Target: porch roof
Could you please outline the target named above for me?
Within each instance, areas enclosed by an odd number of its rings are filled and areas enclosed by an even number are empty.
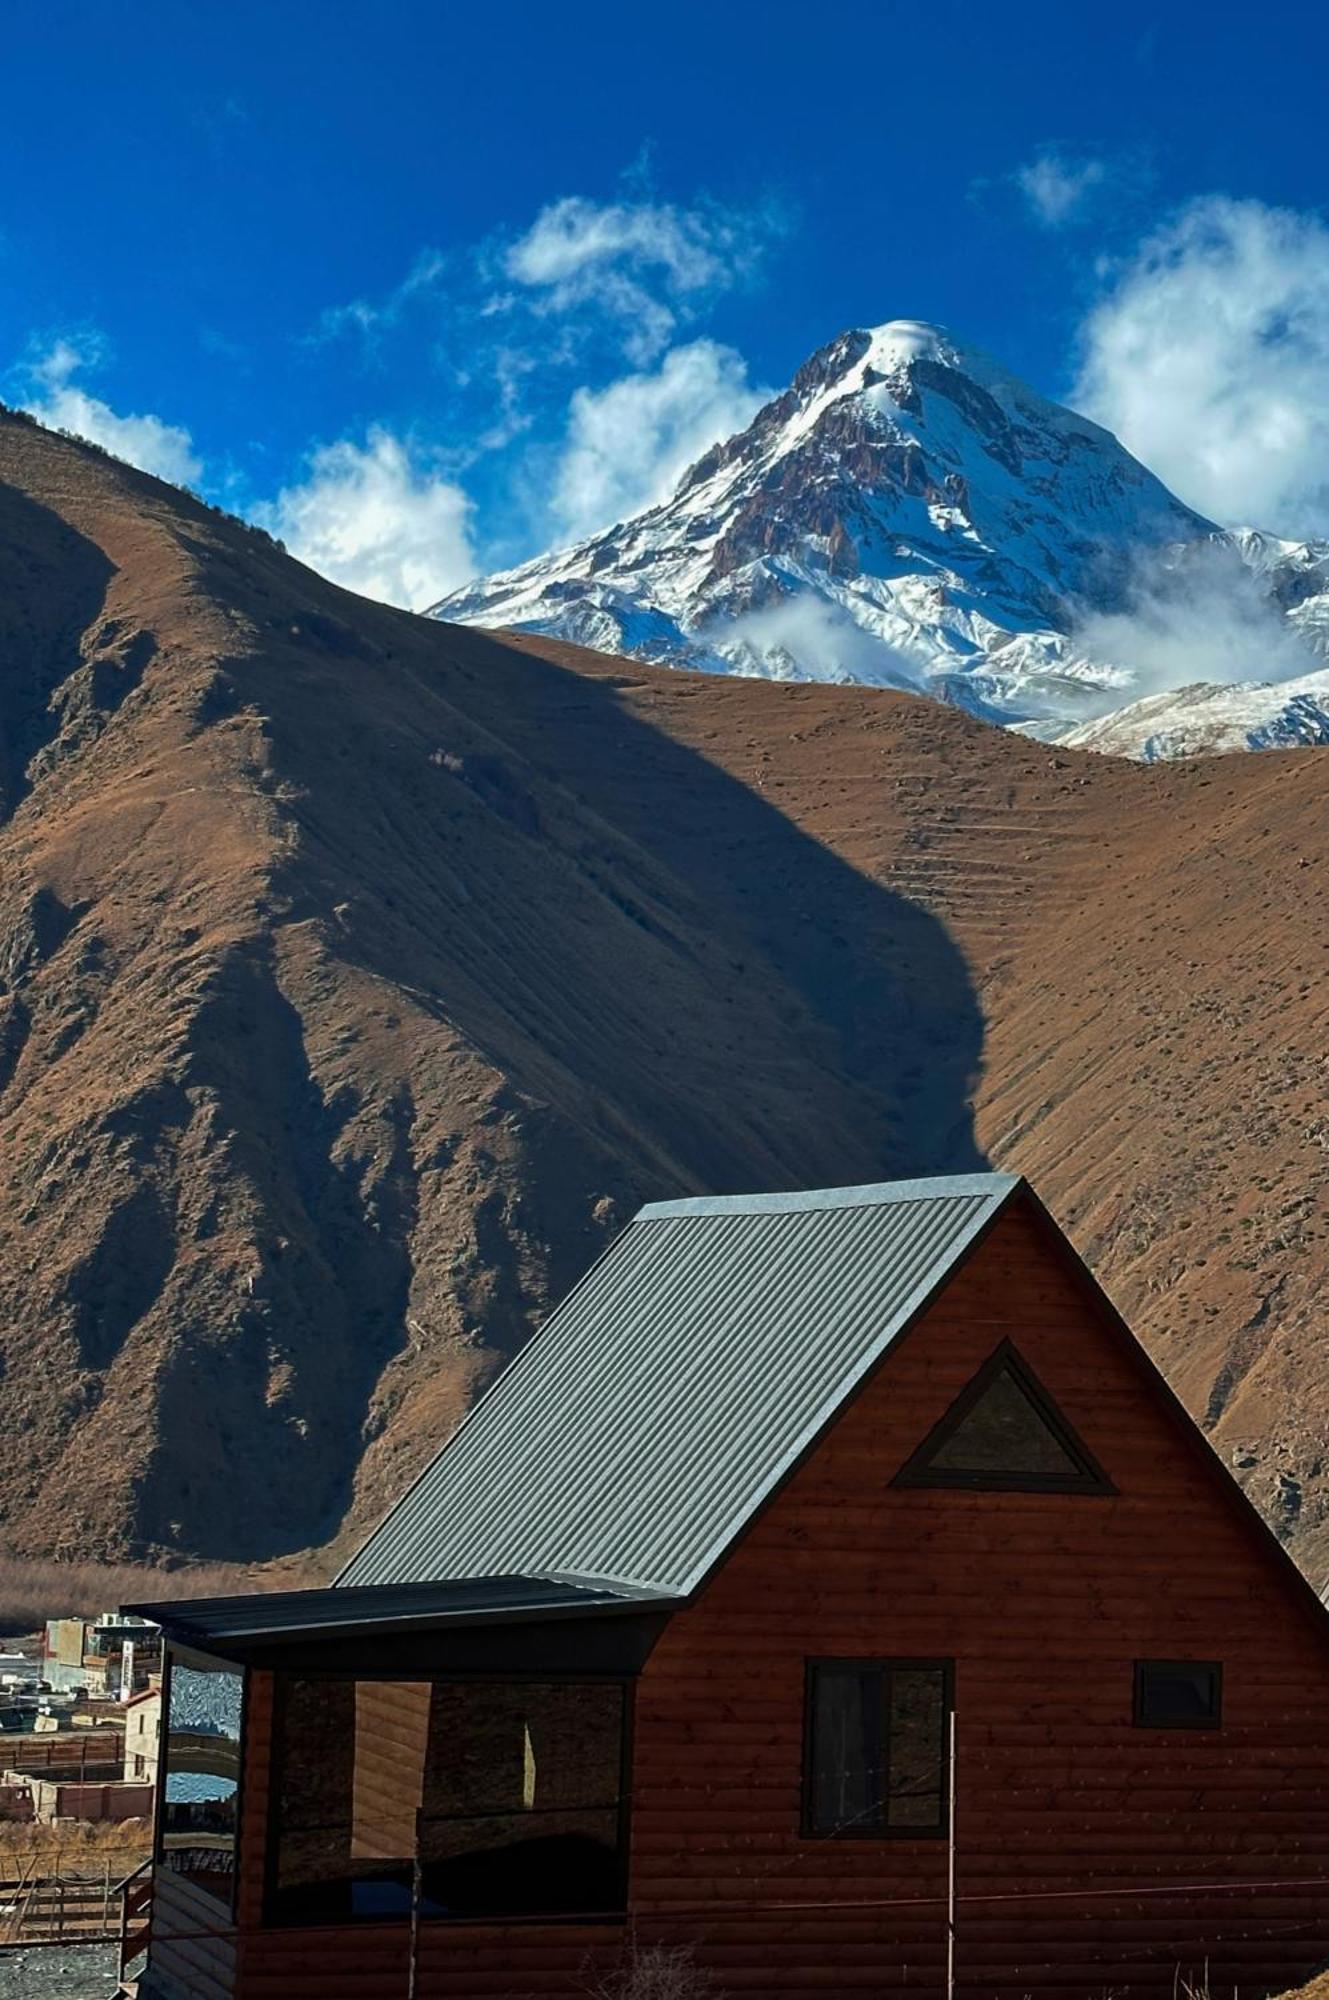
[[[128,1608],[160,1625],[174,1643],[229,1658],[236,1651],[320,1642],[463,1630],[490,1626],[631,1614],[666,1608],[675,1600],[667,1596],[592,1579],[509,1575],[426,1583],[285,1591],[140,1604]]]

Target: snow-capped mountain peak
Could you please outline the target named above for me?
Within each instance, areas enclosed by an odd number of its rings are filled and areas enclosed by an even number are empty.
[[[684,474],[671,498],[570,548],[469,585],[434,607],[434,615],[469,623],[543,630],[607,650],[710,671],[907,686],[1048,736],[1093,725],[1105,713],[1174,685],[1206,679],[1204,630],[1210,607],[1234,595],[1238,645],[1251,647],[1250,678],[1260,678],[1277,633],[1279,678],[1312,676],[1329,648],[1329,551],[1224,532],[1185,506],[1099,425],[1046,399],[983,353],[936,325],[902,319],[843,333],[812,356],[744,431],[714,446]],[[1223,636],[1221,678],[1233,679],[1230,636]]]

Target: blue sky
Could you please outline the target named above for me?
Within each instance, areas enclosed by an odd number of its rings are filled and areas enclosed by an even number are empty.
[[[680,467],[842,327],[907,316],[946,322],[1043,389],[1092,409],[1196,506],[1292,534],[1329,531],[1329,249],[1323,95],[1329,26],[1308,9],[1291,35],[1256,28],[1247,9],[1176,7],[715,5],[461,8],[235,0],[225,8],[14,3],[5,17],[6,112],[0,137],[0,392],[271,524],[320,567],[369,593],[420,604],[465,577],[602,524],[663,491]]]

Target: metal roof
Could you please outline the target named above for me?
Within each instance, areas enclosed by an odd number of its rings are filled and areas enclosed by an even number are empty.
[[[131,1607],[135,1612],[162,1626],[174,1640],[206,1651],[241,1642],[263,1642],[410,1631],[641,1611],[661,1602],[655,1595],[589,1580],[508,1575],[357,1588],[333,1588],[179,1600]]]
[[[702,1581],[764,1500],[937,1290],[1021,1182],[1009,1175],[986,1174],[805,1193],[669,1201],[646,1206],[479,1401],[457,1432],[343,1573],[341,1587],[521,1573],[593,1577],[665,1594],[686,1595]]]

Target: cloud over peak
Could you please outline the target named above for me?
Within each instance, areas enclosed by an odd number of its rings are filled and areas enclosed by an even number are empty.
[[[739,212],[706,202],[689,207],[650,201],[599,201],[568,195],[544,207],[526,232],[509,244],[502,258],[502,272],[543,314],[598,313],[618,328],[625,353],[639,367],[656,358],[671,340],[680,321],[704,301],[740,282],[754,267],[772,231],[772,218],[764,212]]]
[[[1132,259],[1114,273],[1109,289],[1082,328],[1082,361],[1073,399],[1077,406],[1115,431],[1130,449],[1191,505],[1224,524],[1252,524],[1292,538],[1329,533],[1329,229],[1317,216],[1223,196],[1207,196],[1189,204],[1146,240]]]
[[[669,350],[655,368],[630,374],[597,389],[581,386],[571,399],[567,432],[550,505],[556,533],[568,540],[577,539],[669,496],[684,471],[712,444],[743,428],[770,393],[749,383],[745,361],[734,349],[703,337]]]

